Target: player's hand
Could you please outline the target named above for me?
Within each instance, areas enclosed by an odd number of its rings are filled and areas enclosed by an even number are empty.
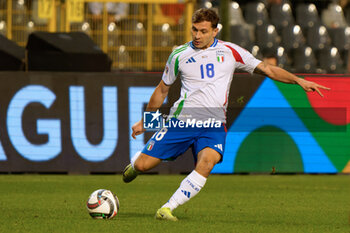
[[[135,140],[136,138],[136,136],[141,134],[146,130],[143,127],[143,121],[141,120],[137,122],[132,126],[132,136]]]
[[[330,88],[323,86],[314,82],[310,81],[301,78],[298,80],[298,84],[307,92],[311,92],[315,91],[322,97],[324,96],[320,90],[321,89],[326,90],[330,90]]]

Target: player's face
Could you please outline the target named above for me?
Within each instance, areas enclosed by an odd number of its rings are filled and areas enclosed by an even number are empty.
[[[211,46],[214,41],[214,39],[218,32],[218,28],[212,28],[211,23],[212,22],[206,21],[202,21],[204,22],[194,23],[192,25],[192,30],[191,28],[192,36],[192,42],[196,48],[203,49],[205,49]]]

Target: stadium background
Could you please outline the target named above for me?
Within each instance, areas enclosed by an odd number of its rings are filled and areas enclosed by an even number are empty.
[[[328,1],[319,1],[317,6],[311,7],[305,2],[294,1],[277,3],[248,1],[240,4],[227,1],[216,2],[174,1],[117,1],[129,4],[128,15],[117,21],[105,6],[99,16],[93,15],[89,10],[87,1],[0,1],[0,34],[19,45],[12,53],[7,50],[12,46],[4,46],[8,41],[3,38],[0,45],[3,64],[9,61],[8,52],[20,62],[16,69],[2,68],[0,79],[1,96],[0,101],[0,172],[119,173],[134,153],[144,145],[149,133],[132,140],[130,136],[130,126],[140,118],[146,103],[161,77],[161,71],[169,54],[175,46],[190,40],[190,16],[196,7],[201,6],[217,8],[223,20],[219,37],[239,44],[249,50],[260,59],[273,54],[280,66],[288,69],[310,80],[314,80],[332,88],[322,99],[313,93],[304,93],[299,87],[277,83],[263,77],[237,73],[231,87],[227,144],[223,162],[215,167],[214,173],[350,173],[349,94],[350,84],[346,68],[350,37],[348,24],[350,16],[344,7]],[[49,67],[33,68],[34,45],[27,44],[29,35],[43,36],[37,31],[56,32],[81,32],[87,34],[111,59],[112,72],[72,72],[48,71]],[[189,152],[174,163],[165,163],[151,172],[168,173],[182,173],[192,170],[193,162]],[[172,89],[166,104],[171,105],[178,95],[179,81]],[[310,12],[310,21],[299,17],[303,9]],[[64,63],[65,52],[60,52],[57,59],[56,63]],[[99,62],[95,57],[89,67]],[[250,9],[256,10],[250,15]],[[255,19],[251,15],[260,16]]]

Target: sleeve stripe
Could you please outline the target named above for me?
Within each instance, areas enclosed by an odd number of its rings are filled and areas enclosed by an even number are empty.
[[[176,77],[178,74],[179,59],[179,56],[177,56],[175,62],[175,64],[174,71]]]
[[[167,62],[170,64],[173,57],[177,54],[185,50],[187,50],[185,49],[189,46],[187,44],[185,45],[184,46],[179,48],[179,49],[173,51],[169,57],[169,58]]]
[[[236,61],[237,62],[241,62],[239,63],[245,64],[240,54],[233,48],[227,45],[224,45],[230,49]]]

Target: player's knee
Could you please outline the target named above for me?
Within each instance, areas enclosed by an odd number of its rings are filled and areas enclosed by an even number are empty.
[[[202,157],[198,163],[196,167],[196,169],[198,169],[204,172],[210,173],[211,171],[218,162],[219,160],[215,159],[217,158],[207,157]]]
[[[196,169],[197,169],[206,173],[210,173],[211,169],[212,170],[216,163],[214,161],[205,159],[203,160],[201,160],[200,163],[197,164]]]
[[[206,162],[205,160],[203,164],[202,164],[205,169],[209,171],[211,171],[215,165],[216,164],[215,161],[211,160],[207,160]]]
[[[144,172],[148,170],[144,163],[140,162],[138,162],[136,161],[134,165],[134,169],[138,171],[139,172]]]
[[[144,172],[149,170],[153,168],[158,165],[161,161],[160,159],[146,155],[142,153],[141,154],[136,160],[133,165],[134,169],[140,172]]]

